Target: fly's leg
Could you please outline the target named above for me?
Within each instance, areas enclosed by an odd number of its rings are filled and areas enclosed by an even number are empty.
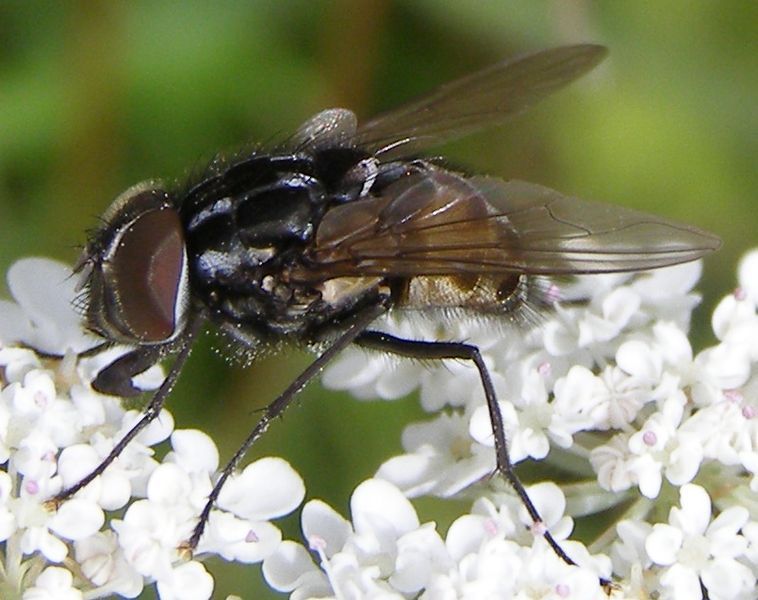
[[[474,345],[458,342],[420,341],[408,340],[378,331],[364,331],[354,342],[365,348],[374,349],[406,357],[424,360],[456,359],[472,361],[478,370],[485,395],[495,443],[496,461],[496,469],[508,482],[513,488],[536,526],[542,526],[542,519],[519,478],[515,472],[509,455],[507,442],[504,431],[502,416],[490,375],[478,347]],[[548,531],[544,529],[544,537],[553,550],[562,560],[571,565],[577,564],[565,552]]]
[[[101,393],[126,398],[137,396],[143,391],[133,385],[132,378],[148,369],[159,361],[163,354],[159,346],[147,346],[138,348],[121,356],[98,372],[91,384],[92,388]]]
[[[93,471],[72,486],[60,492],[45,503],[52,508],[57,509],[61,503],[70,498],[104,472],[109,465],[117,458],[134,438],[153,421],[157,418],[181,371],[189,356],[193,342],[199,328],[199,322],[190,326],[176,357],[164,381],[152,397],[143,412],[142,418],[132,427]],[[157,362],[160,357],[153,348],[138,349],[121,357],[102,370],[93,381],[93,387],[105,393],[118,393],[125,396],[133,396],[137,389],[132,385],[131,377],[145,370]]]
[[[243,443],[225,466],[208,497],[192,535],[182,546],[183,550],[191,553],[197,546],[207,524],[210,514],[223,486],[250,448],[267,430],[272,420],[282,415],[295,397],[312,379],[316,377],[337,354],[353,342],[365,329],[373,321],[387,310],[385,303],[387,299],[381,298],[377,303],[359,312],[335,341],[320,355],[273,401],[264,409],[263,415]]]

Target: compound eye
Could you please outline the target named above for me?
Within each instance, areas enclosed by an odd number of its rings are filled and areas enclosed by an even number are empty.
[[[119,303],[119,320],[124,334],[143,343],[157,343],[171,339],[180,327],[186,305],[186,255],[182,225],[178,213],[172,207],[163,207],[142,213],[124,230],[109,261],[112,290]]]

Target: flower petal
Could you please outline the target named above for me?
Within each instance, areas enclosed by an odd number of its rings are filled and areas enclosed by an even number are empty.
[[[222,489],[218,501],[218,506],[245,518],[253,520],[266,520],[284,515],[295,509],[303,500],[305,493],[303,481],[294,469],[283,459],[272,457],[260,459],[250,464],[238,475],[231,478]]]

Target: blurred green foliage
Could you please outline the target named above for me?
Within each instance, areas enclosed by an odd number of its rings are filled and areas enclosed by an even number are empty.
[[[758,157],[758,3],[737,1],[590,2],[558,0],[455,2],[440,0],[341,0],[330,2],[294,0],[147,2],[55,2],[4,0],[0,5],[0,272],[21,255],[49,255],[72,263],[85,233],[114,196],[133,183],[150,177],[180,178],[220,149],[283,137],[307,117],[326,106],[350,106],[363,117],[394,105],[441,82],[514,54],[572,42],[595,41],[611,47],[611,58],[587,78],[517,121],[455,144],[447,152],[453,161],[480,171],[539,182],[576,195],[637,207],[706,227],[724,237],[724,249],[706,261],[698,339],[709,342],[707,315],[719,296],[733,287],[737,257],[756,242]],[[284,421],[277,424],[252,454],[282,454],[304,475],[310,496],[324,498],[344,513],[352,486],[372,473],[382,459],[400,450],[399,436],[404,423],[421,414],[415,402],[360,403],[310,387]],[[210,432],[227,457],[256,420],[255,411],[271,399],[307,360],[304,355],[261,358],[250,370],[231,369],[212,354],[213,338],[198,347],[169,406],[181,427],[201,427]],[[245,598],[269,597],[257,589],[258,566],[228,568],[217,577],[217,598],[233,592]],[[448,518],[434,503],[422,502],[430,511],[421,518]],[[285,533],[296,536],[297,522],[292,518]]]

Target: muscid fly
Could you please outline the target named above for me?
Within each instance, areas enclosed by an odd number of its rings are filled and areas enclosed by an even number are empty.
[[[478,348],[463,342],[402,339],[370,328],[387,311],[437,309],[512,318],[521,308],[539,303],[537,280],[546,276],[637,271],[692,261],[718,248],[717,237],[699,229],[626,209],[579,200],[531,183],[460,174],[431,159],[413,158],[420,149],[461,136],[522,111],[587,72],[602,60],[607,50],[594,44],[556,48],[497,64],[446,85],[419,100],[360,125],[351,110],[327,109],[306,122],[286,143],[268,152],[254,151],[213,162],[199,180],[178,190],[155,181],[139,184],[121,195],[106,212],[103,226],[90,237],[77,267],[82,279],[86,326],[106,340],[97,349],[119,344],[130,350],[101,370],[91,385],[100,392],[126,397],[141,393],[131,379],[163,359],[175,357],[165,381],[151,398],[141,419],[92,473],[53,499],[54,505],[64,501],[102,473],[132,439],[158,415],[202,328],[210,323],[252,354],[288,341],[317,349],[318,357],[275,399],[217,480],[186,548],[195,549],[220,489],[250,447],[309,381],[349,344],[418,359],[454,359],[471,361],[478,370],[487,402],[495,443],[497,471],[512,485],[536,523],[541,519],[513,470],[493,385]],[[544,537],[564,560],[572,562],[548,532]]]

